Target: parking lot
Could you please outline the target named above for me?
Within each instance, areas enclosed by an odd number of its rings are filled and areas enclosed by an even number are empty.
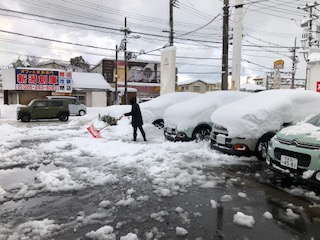
[[[66,123],[54,120],[25,123],[18,122],[13,118],[2,118],[0,127],[4,134],[1,143],[0,197],[2,204],[0,210],[0,239],[19,239],[26,237],[37,239],[131,239],[174,239],[316,239],[320,238],[319,217],[319,199],[317,189],[282,180],[267,169],[265,164],[254,157],[238,157],[226,155],[211,149],[207,142],[169,142],[164,139],[163,130],[148,124],[144,126],[148,137],[148,143],[143,142],[140,135],[136,143],[132,142],[132,130],[128,121],[121,125],[109,127],[101,132],[103,139],[93,139],[86,129],[90,122],[95,119],[98,111],[93,111],[84,117],[73,117]],[[245,217],[239,220],[239,216]]]

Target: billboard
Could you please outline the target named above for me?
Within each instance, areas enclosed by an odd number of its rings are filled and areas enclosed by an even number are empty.
[[[158,71],[158,67],[156,63],[138,62],[127,62],[127,82],[149,83],[159,83],[160,81],[160,72]],[[124,61],[118,61],[118,83],[125,82],[125,69],[124,71],[125,67]],[[115,76],[115,71],[116,66],[115,66],[113,75],[114,74]]]
[[[17,68],[15,71],[16,78],[15,87],[16,90],[22,90],[45,91],[68,92],[72,92],[72,77],[71,72],[67,72],[63,71],[46,69],[47,70],[41,69]]]
[[[53,70],[30,69],[24,69],[20,68],[15,70],[16,72],[16,90],[25,90],[46,91],[55,91],[58,89],[58,85],[59,71]]]

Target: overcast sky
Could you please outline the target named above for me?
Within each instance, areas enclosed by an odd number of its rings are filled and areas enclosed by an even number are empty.
[[[44,60],[54,59],[68,62],[72,57],[81,56],[90,64],[95,65],[104,57],[115,58],[115,45],[119,45],[124,36],[120,29],[124,27],[124,19],[127,18],[127,25],[132,32],[129,36],[128,50],[139,53],[142,49],[146,54],[139,55],[137,59],[160,61],[160,49],[168,44],[169,16],[169,0],[119,0],[115,1],[79,0],[0,0],[0,66],[8,66],[19,57],[25,59],[27,55],[37,56]],[[305,63],[300,42],[303,30],[300,26],[300,21],[309,14],[297,8],[305,6],[306,1],[292,0],[244,0],[242,64],[242,76],[265,76],[266,72],[272,70],[274,61],[281,59],[285,61],[285,71],[291,71],[292,64],[290,48],[294,48],[295,36],[297,39],[298,62],[296,78],[305,78]],[[179,80],[195,79],[216,80],[221,80],[222,32],[223,0],[179,0],[173,12],[175,38],[173,43],[177,48],[177,65],[179,72]],[[230,0],[230,36],[233,22],[234,0]],[[232,45],[229,49],[229,67],[232,67]]]

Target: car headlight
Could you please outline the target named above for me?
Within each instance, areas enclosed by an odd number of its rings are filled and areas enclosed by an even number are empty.
[[[315,176],[315,177],[319,182],[320,180],[320,172],[317,172]]]
[[[176,135],[177,138],[183,138],[187,135],[183,132],[178,132]]]

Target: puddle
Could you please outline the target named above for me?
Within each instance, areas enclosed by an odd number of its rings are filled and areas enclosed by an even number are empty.
[[[38,173],[42,171],[47,172],[54,170],[59,168],[54,165],[54,164],[51,163],[47,165],[41,165],[39,168],[35,169],[31,169],[28,167],[18,167],[10,169],[1,169],[0,172],[0,186],[5,189],[8,189],[20,183],[28,184],[33,182],[36,175]]]

